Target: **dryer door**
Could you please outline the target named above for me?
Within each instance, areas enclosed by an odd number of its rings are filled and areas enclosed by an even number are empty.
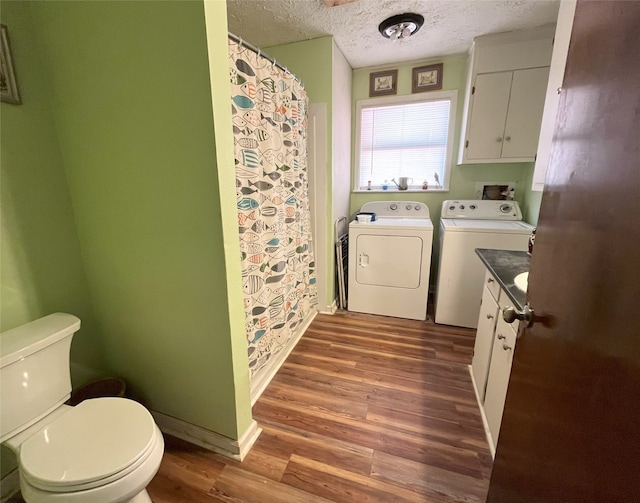
[[[366,235],[357,236],[356,251],[356,282],[367,285],[413,289],[420,287],[420,280],[422,264],[422,252],[424,244],[422,238],[414,236]]]

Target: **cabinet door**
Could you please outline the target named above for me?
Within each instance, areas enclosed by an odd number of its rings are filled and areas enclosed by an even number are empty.
[[[514,71],[513,76],[502,149],[502,158],[529,158],[533,160],[536,154],[549,73],[549,67],[543,67]]]
[[[510,325],[503,320],[501,315],[499,315],[495,333],[488,377],[487,379],[484,410],[495,449],[497,443],[508,386],[516,340],[516,334]]]
[[[477,390],[479,403],[483,403],[485,396],[485,390],[490,361],[494,339],[494,330],[495,330],[499,307],[489,288],[485,286],[483,290],[482,303],[479,317],[474,349],[474,353],[472,363],[472,370]]]
[[[504,130],[507,114],[513,71],[488,74],[478,74],[475,80],[473,96],[471,104],[471,112],[467,136],[468,142],[466,149],[466,160],[497,159],[501,157]]]

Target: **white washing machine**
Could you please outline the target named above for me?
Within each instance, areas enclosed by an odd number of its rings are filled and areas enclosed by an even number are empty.
[[[377,217],[375,221],[368,222],[358,221],[358,216],[349,226],[348,310],[358,312],[421,320],[426,320],[433,233],[433,228],[428,208],[424,203],[405,201],[368,202],[361,208],[360,213],[374,213]]]
[[[435,300],[435,323],[473,328],[477,328],[485,271],[486,269],[475,252],[476,248],[528,251],[528,239],[534,227],[522,221],[521,211],[517,201],[462,200],[449,200],[443,202],[440,226],[440,251],[439,266]]]

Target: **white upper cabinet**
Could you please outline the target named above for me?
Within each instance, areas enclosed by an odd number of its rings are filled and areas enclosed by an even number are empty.
[[[553,41],[554,26],[548,26],[538,29],[479,37],[475,39],[470,55],[463,121],[463,129],[458,164],[510,162],[529,162],[535,159],[547,86]]]
[[[548,83],[543,114],[533,179],[532,190],[537,191],[543,191],[545,179],[551,153],[552,141],[555,128],[556,118],[564,75],[576,4],[576,0],[561,0],[557,22]]]
[[[504,138],[504,132],[507,115],[512,82],[513,72],[479,74],[476,78],[473,93],[473,106],[471,110],[467,136],[474,141],[467,140],[466,151],[466,157],[470,159],[496,159],[501,157]]]

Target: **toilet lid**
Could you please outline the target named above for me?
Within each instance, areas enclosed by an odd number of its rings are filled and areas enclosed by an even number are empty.
[[[151,448],[155,435],[155,423],[150,413],[139,403],[123,398],[98,398],[84,401],[23,443],[20,450],[20,463],[24,475],[34,484],[43,487],[66,487],[84,484],[100,479],[106,478],[125,469],[134,463]]]

